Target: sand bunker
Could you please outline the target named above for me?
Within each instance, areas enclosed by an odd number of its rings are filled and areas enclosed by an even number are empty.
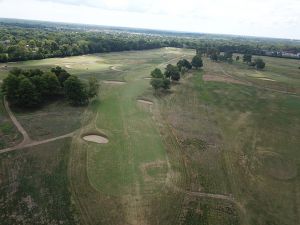
[[[126,84],[126,82],[120,81],[113,81],[107,80],[102,82],[105,84],[118,84],[119,85]]]
[[[211,75],[204,75],[203,78],[204,81],[209,81],[222,82],[226,83],[241,84],[247,85],[247,83],[241,81],[228,77],[223,76]]]
[[[121,70],[116,68],[118,67],[114,66],[111,66],[110,69],[117,72],[124,72]]]
[[[149,105],[153,105],[153,102],[146,100],[138,99],[140,100],[136,100],[140,103]]]
[[[87,141],[88,142],[92,142],[100,144],[105,144],[109,142],[108,139],[102,136],[94,134],[89,135],[83,136],[83,140]]]
[[[261,77],[257,79],[268,81],[277,82],[275,80],[263,77]]]
[[[143,79],[147,80],[151,80],[153,78],[149,77],[146,77]]]
[[[70,65],[65,65],[66,68],[71,69],[73,67]]]

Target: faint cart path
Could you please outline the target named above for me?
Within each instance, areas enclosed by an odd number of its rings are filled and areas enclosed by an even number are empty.
[[[245,81],[244,79],[239,78],[235,76],[233,76],[227,73],[221,65],[219,63],[219,68],[220,68],[223,74],[231,78],[238,80],[242,82],[245,82],[254,87],[262,90],[266,90],[275,92],[285,94],[291,95],[296,97],[300,97],[297,93],[293,92],[285,91],[271,88],[267,87],[263,87],[263,86],[256,85],[253,83],[249,81]]]
[[[234,197],[230,195],[226,195],[209,193],[201,192],[196,192],[188,191],[171,184],[167,185],[168,186],[175,191],[183,193],[190,196],[206,198],[221,200],[227,201],[234,204],[244,215],[246,213],[244,207],[237,201],[236,201]]]
[[[23,141],[19,144],[15,146],[3,149],[0,150],[0,154],[21,149],[35,146],[51,142],[73,136],[75,132],[72,132],[67,134],[52,138],[40,141],[33,141],[29,136],[27,132],[22,126],[14,115],[9,106],[9,104],[6,99],[5,97],[4,99],[4,105],[7,112],[12,121],[19,131],[23,136]]]
[[[25,129],[23,127],[16,118],[12,112],[7,101],[5,97],[4,98],[4,105],[7,112],[12,121],[19,131],[23,136],[23,141],[18,145],[24,145],[31,142],[32,141]]]
[[[175,60],[179,60],[187,56],[185,55],[181,55],[183,56],[176,57],[172,59],[169,60],[169,61],[159,64],[158,67],[161,67],[166,66]]]

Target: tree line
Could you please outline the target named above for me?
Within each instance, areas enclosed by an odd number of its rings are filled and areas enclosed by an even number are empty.
[[[204,55],[211,59],[212,61],[219,62],[217,61],[222,62],[233,63],[234,59],[233,58],[233,52],[231,51],[220,52],[219,49],[215,48],[209,48],[205,49],[197,49],[196,51],[198,55]],[[262,58],[253,58],[252,54],[248,53],[245,53],[243,56],[243,62],[247,63],[250,67],[256,68],[258,70],[264,69],[266,65],[266,64]],[[238,61],[240,60],[240,56],[239,55],[235,57],[235,60]]]
[[[43,24],[34,23],[30,24],[24,23],[9,23],[0,22],[0,62],[20,61],[56,57],[76,56],[86,54],[121,51],[154,49],[164,47],[172,47],[196,49],[202,51],[207,51],[211,49],[216,49],[220,52],[231,52],[244,54],[248,53],[254,55],[264,55],[265,50],[279,51],[284,50],[295,52],[300,52],[300,45],[286,41],[243,38],[221,36],[217,38],[211,35],[173,34],[164,34],[163,32],[155,31],[141,32],[123,29],[119,30],[118,29],[96,28],[89,30],[83,27],[74,27],[71,25],[64,25],[48,23]]]
[[[65,70],[60,67],[50,69],[52,70],[45,72],[39,69],[27,70],[16,68],[10,71],[9,75],[3,80],[2,91],[10,103],[24,108],[31,108],[40,106],[42,104],[47,102],[52,99],[61,98],[65,98],[73,105],[83,105],[87,104],[89,100],[98,94],[99,85],[96,78],[90,77],[88,83],[82,82],[78,77],[70,74]]]

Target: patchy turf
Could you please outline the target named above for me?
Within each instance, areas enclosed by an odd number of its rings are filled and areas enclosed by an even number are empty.
[[[76,212],[71,199],[71,194],[68,187],[68,182],[67,169],[69,154],[70,140],[65,140],[11,153],[5,153],[0,156],[0,225],[15,224],[47,224],[51,225],[62,224],[76,224]]]
[[[62,135],[73,132],[81,127],[81,117],[86,107],[76,107],[70,106],[68,102],[64,101],[54,101],[38,109],[34,110],[23,110],[18,108],[14,108],[13,110],[17,119],[22,125],[32,139],[38,141],[56,137]]]

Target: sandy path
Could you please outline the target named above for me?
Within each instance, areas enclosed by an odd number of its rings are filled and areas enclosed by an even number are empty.
[[[74,132],[67,134],[53,138],[40,141],[33,141],[24,144],[23,142],[20,144],[16,146],[0,150],[0,154],[4,153],[21,149],[25,148],[32,147],[43,144],[51,142],[62,139],[66,138],[71,137],[74,135]]]

